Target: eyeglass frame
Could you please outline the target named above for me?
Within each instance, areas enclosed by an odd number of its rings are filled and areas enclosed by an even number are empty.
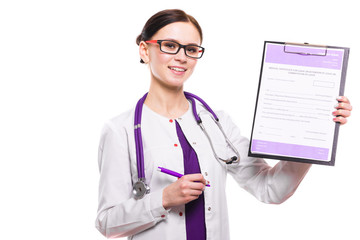
[[[171,40],[149,40],[144,42],[149,43],[155,43],[159,44],[160,50],[160,51],[165,53],[168,54],[175,55],[179,52],[181,48],[184,48],[184,52],[187,57],[195,59],[199,59],[203,56],[205,49],[205,48],[198,45],[193,44],[183,45],[175,41]],[[172,42],[178,44],[179,46],[178,50],[176,52],[172,53],[167,52],[163,51],[161,47],[161,43],[165,41]],[[186,47],[190,47],[189,46],[199,47],[200,49],[201,54],[200,57],[196,57],[190,56],[186,53]]]

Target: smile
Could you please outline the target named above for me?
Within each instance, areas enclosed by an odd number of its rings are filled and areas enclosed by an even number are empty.
[[[170,67],[169,65],[169,69],[179,72],[185,72],[186,70],[186,69],[178,67]]]

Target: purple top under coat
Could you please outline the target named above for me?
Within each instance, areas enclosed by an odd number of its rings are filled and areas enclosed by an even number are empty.
[[[186,228],[187,240],[206,240],[206,232],[205,215],[204,192],[199,197],[199,198],[190,202],[185,205],[185,212]],[[183,151],[184,165],[184,175],[188,174],[201,173],[201,172],[196,152],[194,150],[190,145],[181,129],[180,125],[176,121],[176,128],[179,141],[181,145]]]

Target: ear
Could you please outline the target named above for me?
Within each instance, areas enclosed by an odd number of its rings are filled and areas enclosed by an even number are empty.
[[[148,45],[143,41],[141,41],[139,45],[139,52],[140,58],[145,62],[143,63],[148,63],[149,61],[149,56]]]

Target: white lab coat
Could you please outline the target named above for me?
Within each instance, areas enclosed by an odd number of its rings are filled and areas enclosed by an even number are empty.
[[[186,240],[185,213],[184,205],[165,210],[162,205],[162,190],[178,178],[157,171],[158,165],[180,173],[184,173],[183,154],[177,135],[175,122],[156,113],[144,105],[142,115],[142,122],[141,126],[144,149],[146,183],[150,186],[151,192],[142,199],[136,201],[132,196],[132,184],[137,181],[136,153],[134,135],[134,109],[112,119],[105,124],[101,136],[98,155],[100,174],[98,215],[96,221],[96,227],[105,236],[109,238],[126,237],[134,239],[156,240],[160,239],[173,240]],[[239,130],[227,115],[222,112],[216,112],[225,132],[241,155],[240,163],[228,165],[219,162],[215,159],[208,140],[196,122],[191,107],[181,118],[175,119],[180,125],[187,139],[197,154],[202,174],[212,185],[204,190],[206,231],[208,240],[224,240],[229,239],[229,228],[227,204],[225,190],[227,173],[231,174],[240,186],[265,203],[281,203],[292,195],[310,167],[308,164],[280,161],[273,169],[262,159],[247,157],[249,143],[247,139],[241,136]],[[220,157],[226,158],[234,155],[226,145],[224,138],[208,112],[198,103],[197,109]]]

